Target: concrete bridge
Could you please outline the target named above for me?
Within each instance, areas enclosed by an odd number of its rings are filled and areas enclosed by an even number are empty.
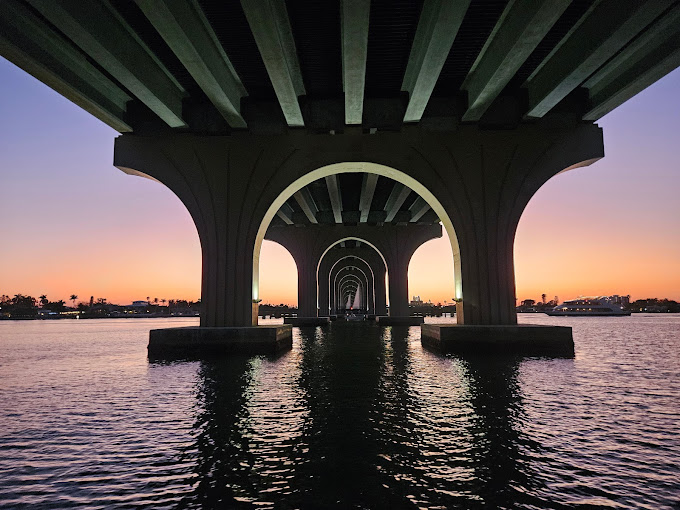
[[[197,226],[203,254],[202,299],[205,306],[202,327],[237,328],[242,338],[256,322],[260,246],[265,238],[285,239],[299,266],[299,301],[306,314],[318,315],[321,291],[318,273],[325,251],[346,239],[375,244],[370,239],[380,239],[390,289],[403,294],[405,269],[420,232],[441,222],[451,240],[459,326],[478,327],[476,335],[510,338],[516,329],[513,241],[520,216],[531,197],[550,178],[563,170],[589,165],[604,156],[602,133],[596,120],[680,65],[680,2],[671,0],[460,0],[348,0],[310,3],[293,0],[243,0],[239,3],[210,0],[51,0],[3,0],[0,4],[0,54],[123,134],[115,143],[114,164],[126,173],[153,178],[170,188],[184,203]],[[390,296],[391,315],[404,314],[402,299]]]

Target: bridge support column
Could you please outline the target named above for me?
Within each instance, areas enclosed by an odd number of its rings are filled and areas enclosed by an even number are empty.
[[[374,273],[375,297],[375,310],[374,314],[377,316],[383,316],[387,315],[386,288],[385,282],[386,280],[386,271],[383,264],[376,264],[373,268]]]

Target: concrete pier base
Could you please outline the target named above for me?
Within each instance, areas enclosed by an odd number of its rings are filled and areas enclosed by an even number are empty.
[[[424,324],[424,318],[421,316],[377,316],[375,319],[378,325],[385,326],[416,326]]]
[[[460,354],[541,356],[574,357],[574,346],[571,327],[531,325],[495,325],[477,326],[422,324],[421,329],[421,343],[427,348],[440,352]]]
[[[288,325],[269,325],[265,326],[237,327],[192,327],[172,328],[151,330],[148,348],[149,355],[160,356],[164,355],[229,354],[272,354],[292,348],[292,327]]]
[[[290,325],[298,327],[310,327],[323,326],[329,324],[331,318],[327,317],[285,317],[284,320],[284,324]]]

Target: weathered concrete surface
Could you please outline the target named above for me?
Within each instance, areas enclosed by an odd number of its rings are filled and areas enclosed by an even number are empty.
[[[374,319],[381,326],[401,325],[412,326],[422,325],[424,321],[423,317],[411,316],[379,316]]]
[[[457,316],[458,323],[470,325],[515,325],[514,235],[522,213],[534,193],[553,176],[565,170],[588,165],[604,155],[602,132],[597,126],[585,124],[551,126],[546,119],[537,124],[522,124],[513,130],[487,130],[472,126],[460,126],[453,132],[428,132],[418,126],[372,135],[319,136],[304,132],[278,136],[258,136],[243,134],[228,136],[167,135],[163,136],[123,135],[115,140],[114,165],[128,174],[148,176],[168,186],[186,206],[195,223],[200,238],[203,262],[201,300],[205,308],[200,325],[210,327],[237,327],[253,325],[252,300],[258,298],[260,244],[278,201],[291,192],[292,183],[321,178],[341,170],[385,174],[408,183],[417,193],[430,193],[453,242],[455,293],[462,299]],[[408,254],[397,231],[390,235],[386,224],[382,228],[368,227],[384,235],[385,247],[375,245],[384,256],[388,266],[391,315],[408,315]],[[337,227],[320,229],[316,244],[328,246],[329,237],[337,235]],[[349,237],[362,238],[358,233],[366,224],[353,226]],[[401,238],[410,231],[402,228]]]
[[[424,347],[441,352],[461,354],[546,356],[574,357],[574,345],[571,328],[560,326],[530,325],[477,325],[473,326],[424,324],[421,327],[421,341]]]
[[[158,329],[150,331],[148,350],[150,355],[199,354],[270,354],[292,349],[292,325],[269,325],[267,326],[239,327],[189,327]]]
[[[284,320],[284,324],[288,324],[293,326],[300,327],[321,326],[329,324],[330,320],[328,317],[285,317]]]

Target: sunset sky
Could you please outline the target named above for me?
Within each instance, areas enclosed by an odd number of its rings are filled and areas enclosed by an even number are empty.
[[[153,181],[125,175],[112,166],[113,144],[116,132],[0,57],[0,294],[46,294],[51,300],[64,299],[75,293],[85,302],[91,295],[122,304],[148,297],[197,299],[200,295],[200,246],[191,218],[179,200],[166,188]],[[680,300],[680,70],[674,72],[599,121],[604,130],[606,158],[594,165],[555,176],[533,197],[520,222],[515,245],[517,297],[538,299],[542,293],[565,300],[580,295],[631,294],[633,298],[664,297]],[[453,266],[447,238],[426,243],[414,254],[409,271],[409,293],[436,302],[453,298]],[[281,247],[266,241],[261,259],[260,295],[265,302],[297,302],[296,267],[290,255]]]

